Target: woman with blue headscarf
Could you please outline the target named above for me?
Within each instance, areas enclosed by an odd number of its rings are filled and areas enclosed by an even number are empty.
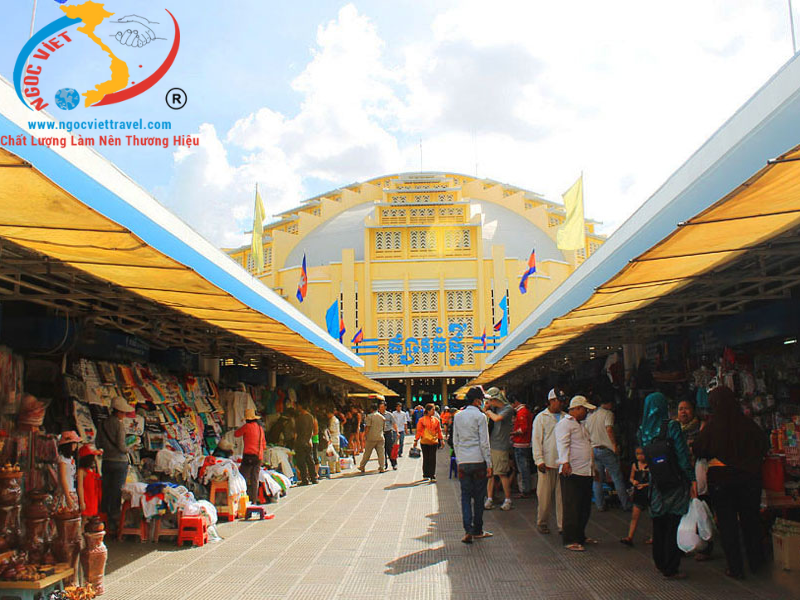
[[[680,484],[667,490],[660,490],[657,484],[650,485],[650,509],[653,525],[653,537],[652,552],[655,565],[667,579],[680,579],[686,576],[678,572],[682,554],[677,545],[677,531],[682,517],[688,510],[691,497],[696,497],[695,476],[691,455],[679,422],[670,420],[665,396],[658,391],[649,395],[645,398],[642,423],[639,429],[639,442],[642,447],[646,447],[660,436],[666,426],[666,436],[671,442],[681,471],[684,477]]]

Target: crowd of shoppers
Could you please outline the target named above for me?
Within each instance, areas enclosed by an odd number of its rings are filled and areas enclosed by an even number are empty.
[[[632,513],[628,535],[619,541],[631,547],[642,514],[648,509],[652,522],[652,536],[644,541],[652,546],[653,563],[665,579],[683,579],[680,565],[684,554],[678,546],[678,528],[694,497],[707,500],[714,512],[729,577],[743,578],[745,561],[753,573],[759,571],[765,563],[762,526],[758,516],[761,494],[761,466],[768,447],[766,436],[753,420],[743,414],[732,390],[720,386],[708,393],[711,413],[705,421],[698,418],[692,401],[680,401],[675,419],[670,417],[666,395],[656,391],[645,396],[635,440],[620,440],[615,423],[614,398],[595,393],[598,406],[579,393],[570,398],[558,387],[549,391],[546,406],[534,416],[528,406],[512,397],[510,404],[501,389],[473,387],[465,394],[465,407],[452,418],[452,446],[458,467],[465,543],[492,535],[483,529],[483,512],[496,506],[511,510],[512,487],[519,487],[518,498],[532,496],[534,476],[537,506],[536,525],[539,533],[549,535],[553,510],[565,549],[581,553],[598,541],[586,535],[594,501],[596,511],[608,510],[608,491],[614,490],[620,510]],[[636,459],[623,470],[620,453],[625,442]],[[696,560],[708,560],[713,543],[694,552]],[[421,432],[428,431],[428,422],[422,420]]]

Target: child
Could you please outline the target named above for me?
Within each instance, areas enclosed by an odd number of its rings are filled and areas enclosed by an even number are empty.
[[[635,451],[636,461],[631,468],[630,481],[634,488],[633,497],[633,506],[630,526],[628,536],[619,541],[628,546],[633,546],[633,537],[637,527],[641,512],[649,506],[649,494],[650,476],[645,454],[643,448],[637,447]],[[651,538],[645,541],[646,544],[653,543]]]
[[[77,476],[78,484],[77,488],[81,514],[85,521],[89,518],[98,515],[102,491],[101,477],[98,471],[96,457],[103,453],[89,445],[83,445],[79,451],[78,472]]]
[[[59,507],[64,507],[70,512],[74,511],[78,508],[75,485],[75,453],[81,440],[80,436],[74,431],[66,431],[61,434],[58,444],[58,503]]]

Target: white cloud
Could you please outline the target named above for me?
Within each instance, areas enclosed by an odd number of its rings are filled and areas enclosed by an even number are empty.
[[[490,6],[481,0],[471,0],[443,12],[406,47],[392,49],[399,62],[391,65],[375,21],[349,4],[340,9],[336,18],[319,26],[309,62],[291,86],[302,98],[295,115],[283,114],[267,106],[240,119],[221,137],[210,124],[201,127],[202,147],[177,153],[171,206],[215,242],[228,245],[247,241],[239,233],[250,226],[253,181],[263,184],[268,211],[276,213],[299,203],[306,195],[306,178],[331,182],[330,188],[386,173],[419,168],[418,137],[423,137],[423,169],[475,173],[476,151],[479,175],[525,187],[557,200],[583,169],[585,175],[588,216],[605,221],[608,232],[620,224],[789,57],[785,7],[774,2],[674,2],[667,5],[629,1],[616,3],[582,2],[541,3],[521,0],[503,0]]]

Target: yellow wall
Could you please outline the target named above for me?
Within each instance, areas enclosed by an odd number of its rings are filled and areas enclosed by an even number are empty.
[[[472,319],[473,336],[481,336],[485,326],[491,349],[492,326],[502,315],[497,305],[508,290],[511,331],[606,239],[594,233],[594,222],[587,222],[587,237],[584,252],[564,252],[564,261],[538,260],[536,274],[529,280],[528,293],[523,295],[518,288],[520,276],[526,269],[527,257],[506,257],[504,245],[494,244],[486,259],[479,215],[470,219],[469,200],[497,203],[533,224],[554,240],[558,226],[564,222],[564,208],[532,193],[498,183],[455,174],[416,174],[386,176],[318,197],[313,204],[297,207],[294,220],[290,211],[275,225],[265,225],[266,265],[258,277],[325,329],[325,311],[342,295],[343,316],[347,332],[343,342],[350,348],[353,335],[362,327],[366,338],[378,338],[379,324],[390,330],[389,321],[394,321],[404,340],[434,321],[447,333],[448,317]],[[308,268],[308,294],[302,305],[295,297],[300,267],[283,268],[292,249],[302,245],[302,239],[324,222],[353,207],[365,203],[375,204],[374,217],[365,219],[363,234],[365,259],[357,261],[352,247],[327,257],[328,264]],[[384,349],[383,365],[378,356],[363,356],[368,374],[401,376],[405,373],[477,373],[485,367],[480,344],[471,361],[467,351],[463,366],[449,365],[450,352],[432,356],[431,364],[399,365]],[[380,292],[373,287],[387,288],[383,298],[402,299],[402,313],[377,313]],[[229,251],[229,256],[248,269],[249,246]],[[472,301],[472,307],[454,312],[447,310],[448,291],[453,301]],[[413,312],[412,305],[416,299],[424,309],[434,294],[438,303],[434,310]],[[387,340],[363,344],[387,347]],[[410,285],[425,286],[424,290],[410,290]],[[414,354],[422,364],[426,362],[424,355]],[[465,345],[474,343],[469,335]],[[463,236],[469,231],[468,244]],[[418,336],[429,339],[435,334]],[[378,251],[376,236],[382,248]]]

